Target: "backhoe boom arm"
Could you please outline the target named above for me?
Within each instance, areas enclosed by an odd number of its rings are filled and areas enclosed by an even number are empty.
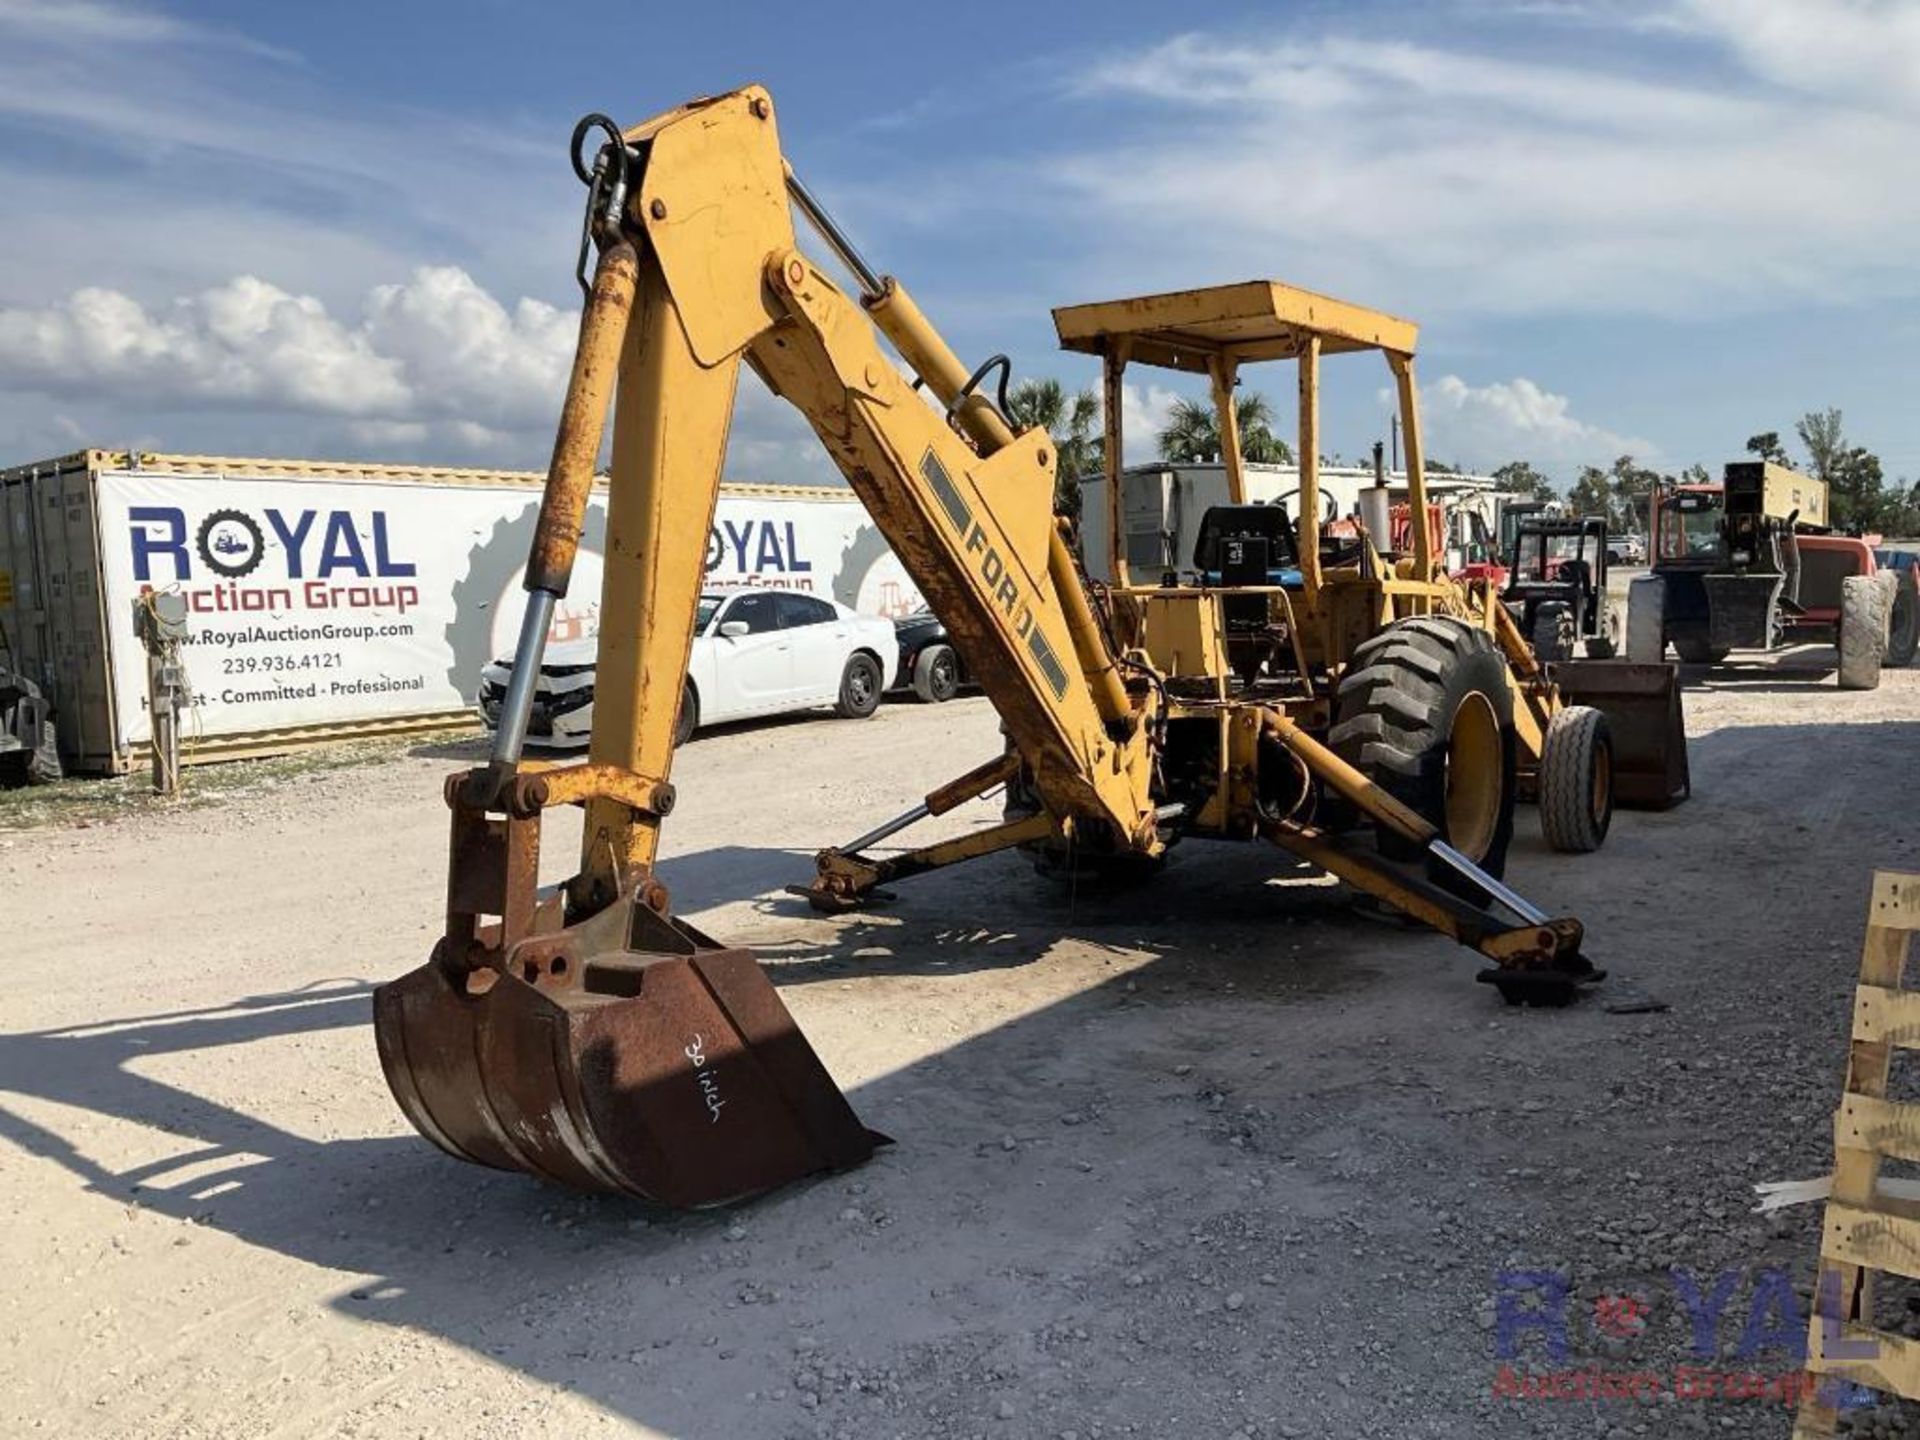
[[[617,283],[633,295],[619,356],[591,762],[663,781],[670,765],[673,730],[740,365],[746,363],[806,417],[913,581],[948,625],[1055,816],[1107,830],[1122,847],[1156,848],[1145,711],[1154,696],[1129,697],[1053,515],[1054,454],[1044,431],[1017,436],[985,396],[966,391],[966,372],[897,281],[874,276],[782,161],[770,97],[755,87],[680,108],[625,133],[625,174],[626,212],[604,224],[596,293]],[[654,862],[659,816],[607,797],[589,802],[575,909],[607,903]],[[542,563],[528,574],[536,605],[540,578],[568,573],[585,490],[557,459],[547,507],[562,518],[541,528]],[[794,243],[790,191],[871,289],[861,302],[849,297]],[[556,455],[574,454],[597,419],[570,403]],[[589,305],[581,354],[605,352],[604,307]],[[880,342],[885,333],[928,389],[919,393]]]

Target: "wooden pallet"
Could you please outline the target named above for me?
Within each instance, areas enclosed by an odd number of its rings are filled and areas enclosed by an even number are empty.
[[[1809,1341],[1806,1382],[1793,1435],[1798,1440],[1835,1435],[1838,1413],[1831,1403],[1832,1376],[1902,1397],[1920,1399],[1920,1342],[1873,1328],[1873,1281],[1877,1271],[1920,1280],[1920,1204],[1887,1195],[1877,1188],[1883,1160],[1920,1161],[1920,1105],[1886,1099],[1892,1055],[1896,1049],[1920,1049],[1920,989],[1907,989],[1903,976],[1914,932],[1920,931],[1920,876],[1880,872],[1875,877],[1864,942],[1845,1088],[1835,1120],[1835,1162],[1824,1224]]]

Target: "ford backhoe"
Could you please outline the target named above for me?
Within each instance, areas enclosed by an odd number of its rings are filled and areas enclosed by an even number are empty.
[[[1599,845],[1618,796],[1665,804],[1673,789],[1611,743],[1606,713],[1567,703],[1493,593],[1445,577],[1425,526],[1395,555],[1384,516],[1350,534],[1322,534],[1317,487],[1319,371],[1326,355],[1382,354],[1398,392],[1413,513],[1425,513],[1411,323],[1266,280],[1055,311],[1062,345],[1102,358],[1109,494],[1118,503],[1120,384],[1130,362],[1204,376],[1219,408],[1233,497],[1202,526],[1208,584],[1133,583],[1116,553],[1111,586],[1091,585],[1053,508],[1055,449],[1043,430],[1017,431],[986,385],[1004,357],[971,368],[959,361],[897,279],[875,272],[783,160],[770,95],[750,88],[688,104],[626,131],[592,115],[574,133],[574,167],[590,189],[579,271],[588,298],[526,576],[526,612],[490,760],[446,782],[452,818],[446,929],[427,964],[378,990],[375,1025],[388,1082],[414,1126],[455,1157],[685,1207],[717,1204],[867,1158],[875,1145],[750,953],[722,945],[676,915],[654,866],[661,827],[672,811],[674,725],[741,365],[803,414],[937,615],[1002,721],[1007,745],[900,816],[819,857],[805,895],[827,912],[860,906],[911,875],[1013,848],[1072,871],[1155,864],[1175,842],[1207,838],[1271,843],[1485,956],[1483,975],[1510,1000],[1559,1004],[1600,976],[1582,952],[1582,924],[1525,900],[1501,880],[1517,796],[1537,794],[1549,840],[1570,851]],[[531,693],[557,599],[566,593],[608,411],[613,427],[593,733],[586,761],[553,767],[522,757]],[[1300,519],[1242,500],[1231,394],[1242,364],[1291,360],[1299,375]],[[541,813],[563,804],[585,808],[579,872],[551,894],[536,889]],[[877,851],[904,828],[1002,790],[1004,818],[917,849]],[[858,289],[851,294],[795,241],[796,211]],[[1664,710],[1625,728],[1676,744]]]

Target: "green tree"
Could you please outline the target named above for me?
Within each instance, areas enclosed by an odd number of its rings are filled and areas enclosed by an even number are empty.
[[[1765,461],[1785,465],[1789,463],[1787,455],[1780,442],[1778,432],[1769,431],[1754,435],[1746,441],[1745,449]]]
[[[1616,504],[1612,512],[1623,526],[1639,530],[1643,534],[1650,533],[1650,510],[1652,491],[1662,478],[1659,472],[1639,465],[1631,455],[1617,458],[1607,475]]]
[[[1845,449],[1833,459],[1829,475],[1830,524],[1836,528],[1854,531],[1879,530],[1885,531],[1898,527],[1905,496],[1887,493],[1882,465],[1878,456],[1858,445]]]
[[[1179,463],[1203,463],[1218,459],[1223,451],[1215,410],[1211,404],[1181,398],[1172,406],[1167,424],[1159,438],[1159,450],[1163,459]],[[1290,445],[1272,433],[1273,411],[1265,396],[1250,392],[1235,397],[1235,412],[1240,434],[1242,459],[1251,463],[1288,464],[1294,459]]]
[[[1906,538],[1920,536],[1920,482],[1915,482],[1903,490],[1892,491],[1884,501],[1878,526],[1886,536]]]
[[[1796,424],[1796,431],[1807,451],[1812,472],[1815,477],[1829,484],[1833,483],[1835,469],[1842,459],[1846,449],[1842,426],[1842,417],[1839,408],[1830,407],[1823,411],[1807,412]]]
[[[1048,377],[1021,381],[1008,394],[1009,419],[1017,431],[1040,428],[1050,436],[1056,455],[1055,513],[1078,518],[1081,501],[1080,480],[1103,469],[1104,445],[1100,400],[1090,388],[1069,395],[1058,380]]]
[[[1610,473],[1591,465],[1582,465],[1568,493],[1569,506],[1575,516],[1596,516],[1606,518],[1611,526],[1616,518],[1614,502],[1614,487]]]
[[[1546,501],[1558,498],[1556,491],[1546,476],[1525,460],[1513,460],[1495,469],[1492,473],[1498,492],[1519,496],[1526,499]]]
[[[1843,428],[1841,410],[1832,406],[1823,411],[1808,412],[1796,423],[1796,431],[1808,453],[1813,474],[1829,486],[1829,523],[1838,529],[1860,531],[1887,527],[1903,504],[1904,496],[1885,494],[1885,478],[1879,457],[1863,447],[1848,445]]]

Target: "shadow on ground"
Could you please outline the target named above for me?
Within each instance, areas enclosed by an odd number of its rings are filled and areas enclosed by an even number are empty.
[[[1206,901],[1200,914],[1175,915],[1147,890],[1104,898],[1038,893],[1023,861],[1005,856],[961,874],[925,876],[889,915],[853,918],[830,943],[767,946],[768,971],[781,987],[869,976],[926,977],[1029,966],[1064,935],[1150,957],[1142,967],[854,1090],[851,1099],[864,1120],[901,1138],[854,1182],[884,1194],[887,1172],[911,1167],[973,1233],[1019,1232],[993,1262],[969,1250],[931,1263],[853,1263],[884,1230],[845,1222],[847,1178],[824,1177],[736,1207],[683,1216],[623,1198],[582,1197],[524,1177],[457,1164],[413,1135],[316,1141],[138,1072],[130,1064],[345,1028],[369,1030],[370,984],[342,981],[196,1010],[116,1017],[86,1026],[0,1037],[0,1089],[133,1122],[178,1139],[176,1154],[138,1168],[111,1170],[17,1108],[0,1105],[0,1136],[66,1169],[83,1190],[201,1225],[314,1265],[371,1277],[334,1301],[355,1318],[435,1333],[685,1440],[728,1440],[764,1432],[737,1414],[704,1412],[686,1396],[706,1369],[722,1387],[748,1389],[785,1369],[798,1298],[746,1308],[724,1267],[746,1251],[725,1238],[735,1223],[794,1232],[777,1265],[755,1268],[766,1291],[804,1291],[832,1273],[865,1340],[929,1325],[928,1286],[981,1284],[990,1270],[1087,1239],[1071,1209],[1036,1217],[1028,1193],[1004,1193],[1011,1161],[1046,1185],[1087,1181],[1045,1146],[1066,1093],[1089,1092],[1088,1117],[1166,1107],[1170,1057],[1114,1085],[1083,1071],[1089,1029],[1224,995],[1258,1005],[1306,1003],[1342,996],[1379,979],[1360,952],[1379,932],[1276,853],[1235,848],[1181,858]],[[704,1323],[652,1318],[603,1340],[596,1324],[527,1327],[512,1302],[598,1292],[631,1319],[636,1286],[666,1308],[731,1309],[732,1344],[698,1345]],[[739,888],[793,878],[795,857],[784,851],[723,850],[674,860],[667,877],[692,908],[727,877]],[[1007,1154],[1002,1138],[1041,1135],[1037,1153]],[[760,902],[776,913],[806,903],[780,896]],[[1420,941],[1446,959],[1467,958],[1440,942]],[[1169,1057],[1196,1039],[1168,1032]],[[1279,965],[1262,951],[1299,947]]]
[[[1148,1205],[1191,1206],[1195,1226],[1227,1204],[1226,1166],[1259,1149],[1287,1190],[1252,1202],[1275,1254],[1286,1247],[1278,1231],[1363,1193],[1417,1216],[1435,1186],[1475,1188],[1490,1215],[1531,1156],[1524,1141],[1495,1131],[1469,1141],[1437,1121],[1446,1091],[1509,1106],[1499,1055],[1460,1058],[1446,1038],[1504,1015],[1491,993],[1468,982],[1476,958],[1428,935],[1393,936],[1275,851],[1190,844],[1156,883],[1116,895],[1043,893],[1013,855],[912,881],[891,913],[855,919],[828,942],[767,946],[769,969],[779,985],[1029,966],[1064,936],[1133,957],[1125,972],[861,1086],[851,1097],[864,1119],[901,1140],[861,1176],[819,1179],[726,1211],[673,1216],[624,1199],[578,1197],[524,1178],[455,1164],[412,1135],[317,1142],[132,1071],[129,1061],[369,1024],[369,984],[339,981],[229,1004],[0,1038],[0,1089],[147,1125],[190,1144],[171,1159],[110,1172],[47,1127],[0,1106],[0,1135],[67,1170],[81,1190],[196,1222],[317,1266],[374,1277],[334,1301],[357,1318],[433,1333],[685,1440],[791,1434],[798,1411],[705,1410],[700,1397],[784,1385],[797,1326],[818,1325],[825,1344],[912,1353],[916,1345],[1002,1344],[1040,1313],[1078,1305],[1083,1333],[1132,1325],[1144,1301],[1121,1289],[1111,1256]],[[1614,845],[1717,845],[1723,858],[1765,853],[1822,764],[1799,727],[1719,730],[1694,743],[1695,801],[1665,816],[1621,816]],[[729,849],[673,860],[666,874],[686,910],[795,879],[790,852]],[[1716,985],[1715,953],[1740,937],[1676,875],[1682,895],[1634,895],[1663,914],[1682,1003],[1689,985]],[[1589,1087],[1619,1024],[1591,1008],[1529,1019]],[[1341,1159],[1354,1127],[1430,1124],[1430,1139],[1396,1137],[1426,1168],[1376,1181],[1364,1157]],[[1285,1282],[1307,1307],[1347,1284],[1311,1253],[1293,1253]],[[1139,1137],[1138,1150],[1088,1164],[1075,1144],[1082,1125]],[[1008,1316],[997,1339],[955,1334],[955,1326],[1037,1295],[1048,1303]],[[1605,872],[1589,870],[1593,945],[1607,958]],[[1920,723],[1882,726],[1889,752],[1920,753]],[[1536,883],[1606,861],[1535,858]],[[1853,927],[1852,891],[1796,901],[1833,907],[1836,928]],[[1765,755],[1778,780],[1756,797],[1740,776]],[[917,1235],[893,1235],[886,1205],[915,1204]],[[1047,1278],[1065,1268],[1109,1274],[1074,1291]],[[1445,1311],[1403,1343],[1429,1348],[1448,1321]],[[1469,1365],[1485,1343],[1468,1321],[1457,1344]],[[536,1326],[515,1311],[531,1297],[557,1318]],[[773,1255],[753,1248],[761,1233],[779,1238]],[[849,1207],[850,1182],[874,1194]],[[1485,1282],[1462,1279],[1465,1306]],[[804,902],[766,898],[770,913]]]
[[[471,735],[438,738],[408,747],[407,753],[416,758],[452,761],[464,764],[481,764],[487,759],[492,741],[491,732],[476,732]],[[702,726],[687,744],[695,746],[711,738],[760,730],[777,731],[791,726],[811,723],[822,719],[823,710],[794,711]],[[553,761],[567,761],[584,758],[587,746],[546,746],[536,739],[529,742],[529,758]],[[886,704],[907,703],[890,699]]]

